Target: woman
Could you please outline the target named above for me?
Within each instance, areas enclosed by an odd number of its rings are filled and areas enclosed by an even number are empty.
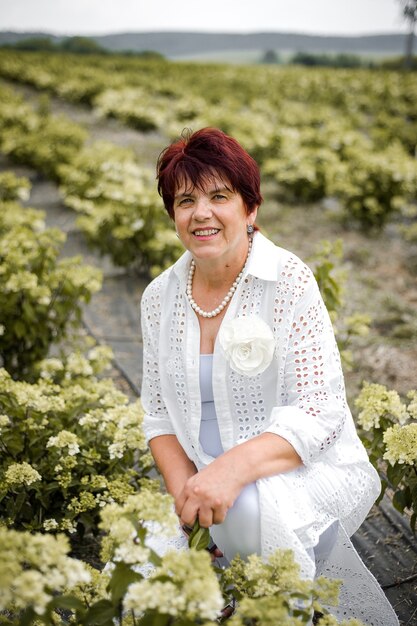
[[[261,201],[259,167],[237,141],[216,129],[205,128],[174,143],[161,154],[158,163],[158,189],[186,252],[180,259],[146,288],[142,301],[142,326],[144,350],[142,401],[145,411],[144,427],[151,451],[174,502],[181,525],[192,526],[197,517],[201,526],[210,528],[211,536],[228,559],[256,552],[266,557],[277,548],[292,548],[304,576],[311,578],[320,573],[345,579],[337,616],[355,616],[375,625],[391,626],[398,623],[383,593],[354,550],[349,537],[358,529],[380,491],[379,480],[356,433],[346,401],[339,356],[330,321],[311,271],[293,254],[274,245],[258,231],[255,222]]]

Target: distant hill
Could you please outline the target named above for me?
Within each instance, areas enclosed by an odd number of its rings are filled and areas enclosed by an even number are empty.
[[[395,55],[403,53],[405,45],[405,35],[400,33],[358,36],[321,36],[274,32],[241,34],[230,33],[182,32],[138,32],[134,33],[120,33],[88,37],[110,51],[138,51],[150,50],[158,52],[171,59],[191,58],[217,58],[223,53],[250,53],[256,51],[274,50],[280,53],[289,53],[302,52],[338,54],[343,53],[362,55]],[[32,32],[20,33],[2,31],[0,35],[0,45],[34,37],[50,37],[54,42],[62,41],[65,37],[52,35],[48,33]]]

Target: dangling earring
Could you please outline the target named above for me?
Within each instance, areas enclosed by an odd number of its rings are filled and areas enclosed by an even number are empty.
[[[254,230],[254,226],[250,224],[248,224],[246,229],[248,234],[253,234]]]

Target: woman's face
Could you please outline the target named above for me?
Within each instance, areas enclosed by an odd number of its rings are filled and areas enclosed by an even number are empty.
[[[232,190],[229,182],[218,176],[211,176],[200,189],[184,182],[177,190],[174,202],[174,220],[177,232],[182,243],[191,253],[196,262],[204,259],[219,260],[227,260],[239,259],[247,253],[248,238],[246,229],[248,224],[253,224],[258,210],[255,210],[248,215],[242,198],[239,193]]]

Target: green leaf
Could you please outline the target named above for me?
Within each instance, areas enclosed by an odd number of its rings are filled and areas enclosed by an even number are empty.
[[[24,491],[20,491],[17,496],[15,501],[14,510],[15,515],[19,513],[24,505],[27,498],[28,497],[26,492]]]
[[[19,339],[23,337],[25,337],[24,336],[26,332],[26,327],[24,323],[20,320],[16,320],[13,325],[13,329],[16,335]]]
[[[407,490],[399,490],[394,493],[393,500],[392,499],[393,505],[398,511],[403,512],[405,508],[406,508],[410,505],[409,499],[410,493],[409,495],[409,490],[405,489]]]
[[[153,612],[149,612],[151,613],[146,613],[141,617],[139,622],[140,626],[166,626],[170,620],[170,616],[157,614]]]
[[[52,608],[69,609],[67,610],[79,611],[81,612],[85,610],[85,604],[74,596],[68,595],[61,595],[53,598],[49,605]]]
[[[28,609],[21,613],[19,621],[19,626],[31,626],[34,622],[39,620],[39,616],[36,614],[32,608],[28,608]]]
[[[111,579],[108,585],[108,589],[110,590],[112,599],[114,603],[118,602],[124,595],[129,585],[142,579],[144,577],[135,572],[126,564],[122,562],[118,562],[113,570]]]
[[[90,608],[83,619],[84,626],[114,626],[113,618],[117,617],[118,613],[117,608],[108,600],[104,599],[99,601],[92,606]]]
[[[387,476],[389,481],[394,488],[397,487],[401,480],[403,475],[402,469],[399,468],[397,464],[394,465],[388,464],[387,469]]]
[[[198,550],[202,550],[207,548],[210,542],[210,534],[208,529],[201,527],[197,519],[194,524],[193,529],[189,537],[188,541],[189,547]]]

